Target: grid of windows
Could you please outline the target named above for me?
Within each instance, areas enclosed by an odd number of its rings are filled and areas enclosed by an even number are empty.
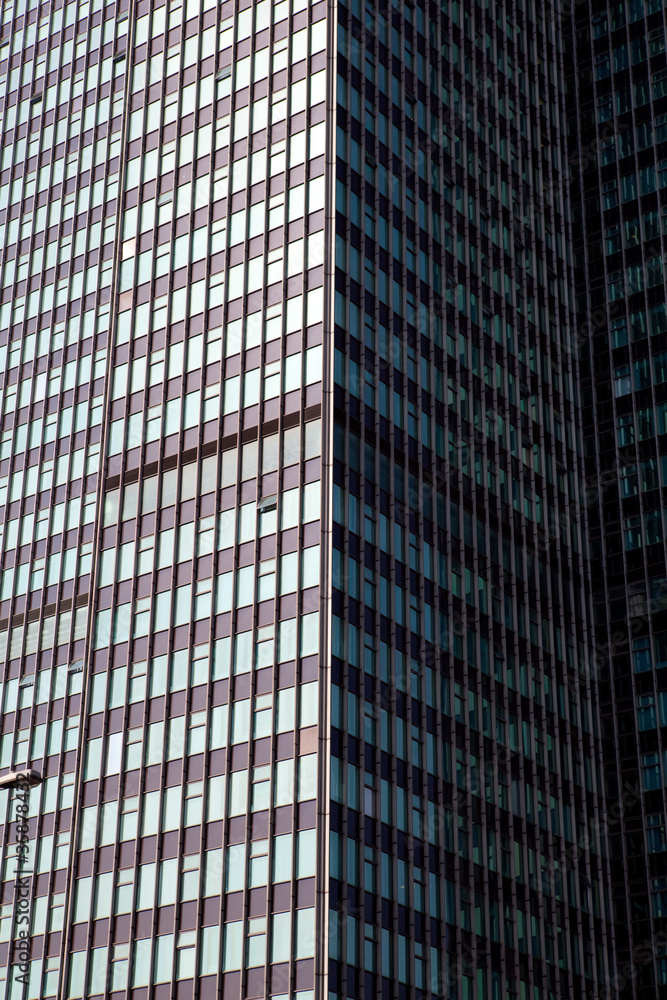
[[[47,779],[29,797],[33,863],[30,972],[25,996],[70,998],[151,989],[153,997],[169,996],[174,981],[197,996],[264,996],[311,998],[314,984],[318,766],[325,165],[326,3],[303,0],[216,3],[212,0],[21,2],[3,4],[0,44],[0,251],[1,255],[0,644],[4,658],[0,767],[35,766]],[[0,954],[3,969],[16,928],[12,901],[16,851],[13,800],[0,792],[4,862]],[[14,996],[15,984],[2,980],[2,996]]]
[[[611,869],[619,969],[633,968],[618,989],[622,1000],[650,1000],[664,982],[664,959],[652,951],[639,963],[636,949],[666,933],[667,925],[655,879],[664,864],[663,814],[665,809],[663,761],[667,720],[662,709],[667,687],[664,675],[666,621],[664,611],[665,550],[663,466],[667,460],[664,416],[667,403],[662,365],[667,347],[665,276],[663,266],[667,212],[665,23],[662,1],[610,5],[593,2],[580,5],[570,23],[570,157],[576,155],[572,172],[574,259],[578,309],[582,331],[582,386],[593,593],[610,823]]]
[[[605,843],[589,820],[601,809],[601,786],[591,718],[597,692],[588,665],[579,475],[581,449],[576,415],[574,321],[567,250],[567,178],[561,167],[565,141],[559,38],[547,3],[387,4],[351,0],[338,4],[334,345],[333,645],[331,698],[330,997],[543,997],[594,995],[609,978]]]

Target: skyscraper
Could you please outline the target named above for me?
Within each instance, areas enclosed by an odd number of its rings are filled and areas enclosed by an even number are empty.
[[[603,842],[595,728],[595,679],[589,670],[584,551],[580,519],[580,445],[569,240],[561,42],[557,12],[549,5],[338,6],[334,432],[334,529],[331,770],[331,909],[354,916],[332,930],[329,990],[336,996],[370,996],[382,985],[388,995],[421,991],[461,997],[600,995],[609,985]]]
[[[531,0],[502,4],[192,0],[29,4],[3,6],[0,66],[3,81],[1,162],[3,414],[0,466],[3,532],[0,628],[5,651],[0,768],[36,767],[45,779],[29,796],[32,860],[29,982],[20,983],[11,961],[18,936],[12,791],[0,792],[4,823],[0,945],[4,996],[36,998],[401,998],[536,1000],[603,996],[612,979],[607,866],[581,488],[582,450],[570,237],[562,39],[559,5]]]
[[[601,683],[601,730],[603,738],[620,996],[644,1000],[665,994],[667,987],[667,904],[665,806],[667,777],[664,736],[667,719],[667,575],[665,560],[664,488],[667,484],[667,316],[662,241],[667,230],[667,71],[663,3],[635,1],[620,5],[584,3],[573,9],[572,32],[570,158],[573,188],[575,270],[581,335],[586,467],[590,504],[590,536],[597,670]]]

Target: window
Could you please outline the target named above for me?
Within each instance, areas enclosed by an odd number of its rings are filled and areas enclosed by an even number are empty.
[[[178,935],[176,946],[176,976],[177,980],[192,979],[195,973],[195,956],[196,930],[191,930],[187,931],[181,931]]]
[[[659,334],[667,331],[667,309],[665,303],[660,303],[650,309],[651,336],[655,336]]]
[[[656,189],[656,179],[655,168],[653,164],[649,165],[649,166],[641,168],[639,173],[640,189],[640,195],[645,195],[654,192]]]
[[[174,944],[174,934],[160,935],[155,940],[154,962],[153,973],[153,983],[170,982],[172,977],[172,968]]]
[[[654,437],[654,432],[653,407],[645,407],[637,410],[637,437],[640,442]]]
[[[628,551],[641,548],[642,543],[641,516],[638,515],[624,520],[624,526],[625,548]]]
[[[614,73],[622,71],[628,67],[628,55],[627,44],[623,42],[623,44],[615,46],[613,50],[613,63]]]
[[[618,417],[617,424],[617,436],[619,448],[634,444],[635,438],[633,414],[627,414]]]
[[[657,464],[656,459],[649,459],[641,463],[641,487],[643,493],[659,488]]]
[[[128,970],[129,964],[129,943],[115,945],[112,947],[111,956],[110,979],[109,987],[112,991],[125,990],[127,985]]]
[[[653,356],[653,362],[654,380],[655,384],[661,384],[667,382],[667,352],[663,352]]]
[[[250,854],[248,883],[251,888],[260,886],[264,886],[268,884],[268,840],[252,841],[250,847]]]
[[[203,782],[200,781],[186,783],[185,794],[184,826],[195,826],[202,823],[203,809]]]
[[[618,397],[631,393],[632,389],[629,364],[615,369],[614,376],[614,395]]]
[[[646,45],[645,38],[641,35],[638,37],[631,40],[631,63],[634,65],[646,60]]]
[[[266,810],[270,807],[270,775],[271,769],[269,765],[253,767],[252,790],[252,797],[251,812]]]
[[[181,879],[179,899],[182,902],[194,900],[198,898],[200,862],[198,854],[191,854],[183,857],[181,867]]]
[[[643,754],[641,759],[642,783],[644,791],[659,789],[662,785],[662,780],[660,764],[660,757],[658,753]],[[665,909],[665,915],[667,915],[667,906]]]
[[[648,121],[649,122],[642,123],[636,126],[637,149],[641,150],[653,147],[653,127],[652,122]]]
[[[272,730],[272,707],[273,699],[271,693],[255,696],[254,717],[254,726],[253,735],[255,739],[265,737],[270,735]]]
[[[667,70],[663,70],[652,75],[652,86],[654,99],[667,96]],[[641,42],[643,46],[646,42],[641,38],[634,41]]]
[[[641,235],[639,219],[638,216],[625,221],[624,225],[625,239],[626,247],[632,247],[640,245],[641,241]]]
[[[605,139],[600,142],[600,161],[602,166],[615,162],[616,158],[616,145],[613,137]]]
[[[645,339],[647,336],[646,314],[642,309],[630,315],[630,323],[632,334],[632,338],[633,342],[639,341]]]
[[[618,135],[618,152],[619,158],[621,158],[632,155],[634,151],[634,141],[633,131],[630,129],[620,129]]]
[[[647,846],[649,853],[657,853],[667,851],[667,839],[664,813],[646,816],[646,832]]]
[[[255,917],[248,920],[248,933],[246,947],[246,967],[251,968],[259,966],[264,966],[266,958],[266,941],[267,917]]]
[[[620,86],[615,90],[616,106],[616,110],[619,115],[631,109],[632,104],[630,86]],[[648,92],[644,101],[648,102]]]
[[[658,578],[650,581],[650,593],[653,606],[655,610],[663,610],[667,605],[667,579],[663,578]]]
[[[667,917],[667,877],[652,879],[651,890],[652,888],[652,906],[653,916],[657,918],[662,918]]]
[[[627,345],[628,341],[628,332],[627,321],[624,317],[611,322],[611,331],[612,347],[615,349],[619,347]]]
[[[603,53],[595,56],[595,72],[596,80],[602,80],[610,75],[610,61],[608,53]]]
[[[629,173],[621,176],[621,186],[622,198],[623,204],[637,199],[638,195],[637,176],[635,173]]]
[[[638,727],[640,732],[651,730],[657,727],[655,696],[651,694],[637,697],[637,711]]]
[[[635,464],[622,467],[620,471],[621,477],[621,491],[624,498],[630,497],[638,494],[638,486],[637,467]]]
[[[621,228],[619,224],[606,229],[605,234],[606,239],[605,244],[605,254],[610,255],[618,252],[622,249],[621,238]]]
[[[274,599],[276,588],[276,559],[271,559],[260,562],[259,569],[259,575],[257,591],[257,598],[259,602]]]
[[[662,510],[649,511],[645,515],[645,545],[657,544],[662,541]]]
[[[650,288],[658,285],[662,285],[663,279],[663,274],[662,259],[659,255],[648,259],[646,262],[646,269],[647,273],[646,280],[646,285]]]
[[[655,657],[655,666],[657,670],[667,666],[667,633],[659,633],[654,637]],[[648,666],[643,669],[651,669],[650,649],[648,652]],[[648,644],[648,640],[642,640]]]
[[[608,279],[608,299],[612,301],[623,299],[625,295],[623,272],[619,271],[616,271],[609,274]]]
[[[660,221],[658,210],[645,213],[643,217],[644,237],[645,240],[649,240],[660,236]]]
[[[606,13],[596,14],[592,21],[593,31],[593,37],[596,39],[605,36],[608,31],[608,21]]]
[[[609,120],[613,117],[613,107],[611,95],[598,98],[598,122],[602,123]]]
[[[120,831],[120,841],[134,840],[137,834],[138,818],[138,797],[123,798]],[[142,729],[137,731],[141,733]]]
[[[288,962],[291,954],[291,917],[289,913],[279,913],[272,916],[272,933],[271,962],[276,963]]]

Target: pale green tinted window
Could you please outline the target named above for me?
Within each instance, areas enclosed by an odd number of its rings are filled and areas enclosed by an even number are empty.
[[[240,969],[243,955],[242,938],[242,922],[238,921],[225,924],[224,929],[223,962],[222,970],[226,972]]]
[[[138,879],[138,888],[136,900],[136,908],[140,910],[152,908],[155,894],[156,872],[156,863],[140,865]]]
[[[314,829],[299,832],[297,838],[297,878],[307,878],[315,876],[316,868],[316,832]]]
[[[94,996],[98,994],[104,993],[106,985],[108,962],[108,948],[94,948],[90,954],[90,971],[88,975],[88,996]]]
[[[74,912],[74,923],[85,921],[90,917],[92,885],[92,877],[77,879],[76,886]]]
[[[217,925],[213,927],[206,927],[202,929],[201,936],[200,965],[199,971],[200,975],[208,975],[217,973],[220,964],[219,957],[220,929]]]
[[[291,928],[291,918],[289,913],[279,913],[273,915],[272,922],[271,963],[281,963],[288,962],[290,958]]]
[[[160,865],[158,904],[160,906],[169,905],[176,902],[177,890],[177,878],[178,874],[176,858],[163,861]]]
[[[314,908],[297,910],[296,929],[295,935],[296,943],[296,959],[310,958],[314,956],[315,940],[315,912]]]
[[[312,683],[301,685],[299,689],[300,705],[300,714],[299,723],[300,727],[305,727],[317,725],[318,703],[318,685],[316,681]]]
[[[279,835],[273,839],[273,882],[289,881],[292,876],[292,834]]]
[[[172,968],[174,944],[174,934],[157,936],[155,943],[154,964],[154,972],[153,983],[170,982],[172,979]]]
[[[246,849],[245,844],[238,844],[236,845],[231,845],[227,848],[226,863],[226,868],[225,891],[230,892],[239,891],[243,889],[245,883],[246,863]]]

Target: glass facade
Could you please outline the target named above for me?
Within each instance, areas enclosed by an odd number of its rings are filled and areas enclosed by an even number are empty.
[[[334,383],[329,994],[331,998],[447,996],[459,1000],[603,996],[610,985],[606,865],[596,715],[596,678],[590,669],[574,304],[572,292],[562,44],[555,7],[547,3],[350,3],[337,3]]]
[[[667,748],[667,586],[665,496],[667,481],[667,314],[663,247],[667,238],[667,71],[664,10],[662,2],[633,0],[627,4],[582,3],[571,18],[571,87],[570,161],[572,165],[575,269],[579,320],[586,465],[597,657],[611,855],[611,875],[619,970],[619,996],[625,1000],[648,1000],[667,993],[667,910],[665,906]]]
[[[30,963],[26,985],[11,964],[17,934],[15,793],[1,790],[0,998],[189,998],[537,1000],[603,996],[612,978],[606,849],[590,623],[566,149],[563,43],[554,5],[537,0],[498,3],[227,0],[6,2],[1,11],[0,312],[0,461],[2,713],[0,769],[34,766],[45,780],[30,793]]]
[[[0,57],[2,88],[2,466],[2,563],[0,639],[5,660],[1,767],[33,764],[46,778],[29,798],[33,869],[29,984],[23,987],[7,969],[15,933],[13,793],[3,792],[2,997],[131,996],[313,996],[315,950],[319,691],[321,488],[326,130],[326,4],[287,2],[56,3],[4,3]]]

